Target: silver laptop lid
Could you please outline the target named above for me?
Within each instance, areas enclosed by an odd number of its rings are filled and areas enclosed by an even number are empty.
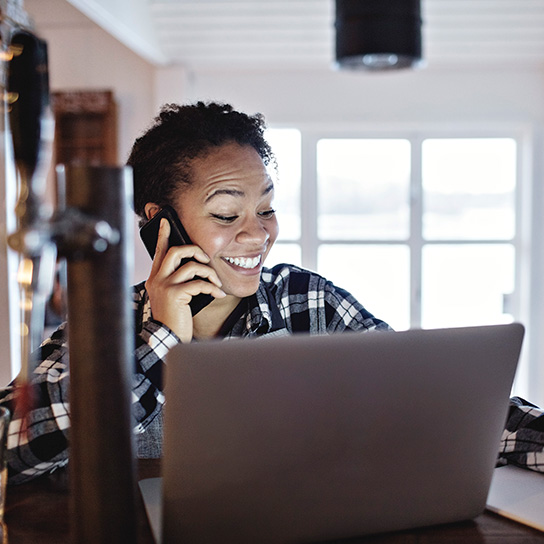
[[[523,336],[523,327],[518,324],[496,326],[398,332],[356,333],[320,337],[300,336],[270,339],[217,341],[180,345],[169,354],[167,363],[163,481],[163,542],[306,542],[340,538],[473,518],[484,510]]]

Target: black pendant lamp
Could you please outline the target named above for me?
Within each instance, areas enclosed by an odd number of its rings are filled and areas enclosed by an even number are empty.
[[[421,64],[422,52],[421,25],[422,27],[420,0],[336,0],[336,63],[340,69],[369,70],[390,70],[415,67]]]

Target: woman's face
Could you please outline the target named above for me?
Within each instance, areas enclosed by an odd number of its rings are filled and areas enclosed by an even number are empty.
[[[210,258],[210,265],[217,273],[222,283],[222,288],[227,294],[241,298],[256,293],[263,263],[278,235],[278,224],[272,205],[274,190],[272,181],[261,158],[252,147],[230,143],[214,149],[202,158],[192,160],[192,185],[183,188],[176,200],[174,206],[193,243],[201,247]]]

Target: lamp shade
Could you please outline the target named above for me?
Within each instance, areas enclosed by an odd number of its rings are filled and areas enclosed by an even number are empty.
[[[336,60],[338,68],[376,70],[387,70],[414,67],[421,63],[422,51],[421,26],[422,26],[420,0],[336,0]]]

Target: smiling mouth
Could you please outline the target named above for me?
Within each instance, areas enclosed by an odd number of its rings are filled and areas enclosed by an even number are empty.
[[[231,264],[246,269],[251,269],[255,268],[260,264],[262,255],[257,255],[259,256],[251,258],[241,257],[225,257],[224,260]]]

